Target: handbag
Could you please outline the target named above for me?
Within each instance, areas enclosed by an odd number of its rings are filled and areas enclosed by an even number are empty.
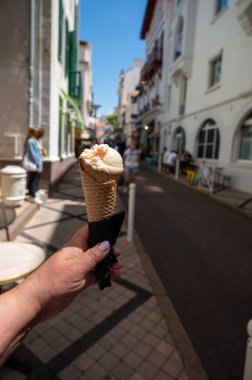
[[[25,154],[22,161],[22,166],[25,170],[33,172],[37,171],[37,165],[29,159],[28,153],[25,153]]]

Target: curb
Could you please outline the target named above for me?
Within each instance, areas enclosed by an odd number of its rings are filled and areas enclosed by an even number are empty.
[[[156,298],[162,314],[174,341],[177,350],[181,357],[190,380],[209,380],[207,375],[195,350],[186,332],[178,315],[175,310],[169,297],[150,259],[138,234],[134,229],[134,238],[132,243],[134,246],[137,254],[138,254],[147,276],[150,282],[153,292],[153,294]],[[124,225],[127,233],[127,224],[128,212],[127,207],[122,200],[119,193],[117,197],[118,206],[123,209],[125,209],[126,215]]]
[[[246,212],[246,209],[242,209],[237,206],[232,204],[232,203],[219,198],[218,195],[212,194],[206,191],[201,190],[196,187],[194,187],[190,184],[180,180],[177,180],[173,177],[166,174],[167,173],[159,172],[153,168],[145,165],[144,167],[148,170],[153,171],[160,175],[164,177],[168,180],[176,182],[176,183],[189,188],[197,193],[209,198],[218,203],[248,218],[252,219],[252,213],[250,213]]]
[[[134,233],[134,244],[153,290],[153,294],[156,298],[162,313],[175,344],[184,364],[186,370],[191,380],[208,380],[208,377],[192,344],[168,295],[148,255],[136,230]]]

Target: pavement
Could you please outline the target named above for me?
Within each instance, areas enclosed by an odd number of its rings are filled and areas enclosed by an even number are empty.
[[[252,271],[252,241],[248,238],[251,234],[251,219],[240,212],[233,206],[227,206],[229,200],[224,198],[221,191],[211,195],[207,189],[198,190],[196,186],[182,184],[170,175],[163,175],[143,165],[136,179],[136,212],[135,225],[138,233],[161,281],[195,349],[210,380],[233,380],[242,379],[244,364],[247,335],[246,330],[247,324],[251,317]],[[223,192],[239,196],[244,196],[232,188]],[[221,196],[226,203],[215,198]],[[175,339],[176,346],[180,348],[179,341]],[[173,331],[172,322],[169,328]]]
[[[24,374],[16,371],[5,365],[0,371],[0,380],[17,380],[34,379],[38,380],[65,379],[144,380],[148,379],[167,380],[207,380],[207,375],[176,312],[170,299],[166,292],[137,232],[134,236],[134,242],[128,242],[125,222],[116,246],[121,250],[121,261],[124,266],[121,278],[114,283],[112,287],[100,292],[97,287],[90,288],[78,297],[67,309],[54,319],[37,325],[26,338],[16,355],[19,359],[28,361],[32,367],[31,372]],[[26,214],[25,226],[21,232],[16,228],[12,236],[17,241],[41,244],[49,256],[58,250],[73,234],[80,227],[87,222],[86,213],[77,165],[74,165],[61,179],[55,188],[51,197],[34,213],[34,208],[30,216],[30,222]],[[203,193],[236,210],[250,216],[251,204],[242,209],[237,206],[249,198],[247,194],[229,188],[211,196],[202,188]],[[30,205],[26,204],[23,208],[27,215]],[[186,186],[192,186],[180,178],[180,181]],[[16,223],[23,213],[19,211]],[[119,198],[118,208],[123,207]],[[168,176],[161,172],[161,176]]]
[[[32,330],[16,353],[16,357],[31,364],[31,371],[25,374],[16,371],[5,365],[0,372],[0,380],[22,380],[29,379],[44,380],[59,379],[66,380],[70,379],[139,380],[153,379],[158,380],[206,380],[207,377],[196,354],[193,349],[180,321],[149,259],[137,234],[133,243],[127,240],[126,225],[124,223],[117,245],[121,252],[121,261],[124,266],[122,276],[112,286],[101,292],[97,287],[90,288],[78,296],[74,302],[63,312],[52,320],[39,324]],[[56,252],[87,220],[78,168],[75,164],[61,179],[50,198],[36,212],[15,239],[15,241],[42,244],[49,256]],[[172,332],[168,323],[168,316],[173,319]],[[118,207],[122,205],[119,200]]]

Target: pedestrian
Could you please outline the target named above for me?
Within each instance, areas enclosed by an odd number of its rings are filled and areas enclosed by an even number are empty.
[[[164,146],[162,157],[162,167],[163,171],[166,171],[167,169],[167,163],[168,157],[170,153],[169,150],[165,147]]]
[[[125,150],[123,154],[124,168],[124,174],[125,182],[124,193],[127,193],[129,185],[135,181],[135,177],[138,172],[140,157],[140,149],[137,148],[137,144],[133,139],[130,145],[130,146],[130,147]]]
[[[175,173],[176,163],[176,162],[178,155],[176,151],[172,151],[168,154],[167,161],[167,166],[168,170],[172,173]]]
[[[110,250],[110,245],[108,241],[104,241],[94,247],[88,249],[88,227],[84,226],[76,232],[72,239],[59,251],[53,255],[39,268],[18,285],[0,296],[0,366],[4,363],[34,326],[39,323],[52,318],[64,310],[75,298],[79,293],[91,285],[96,284],[95,271],[94,273],[95,266],[105,258]],[[118,261],[112,265],[110,275],[112,281],[119,277],[122,266]],[[115,248],[113,248],[114,255],[118,257],[121,253]]]
[[[22,166],[27,170],[28,174],[28,181],[27,185],[28,189],[28,193],[34,203],[39,204],[44,203],[40,197],[39,190],[39,184],[40,176],[43,170],[43,158],[41,140],[44,134],[44,130],[40,128],[34,127],[29,130],[26,140],[25,145],[25,149]]]

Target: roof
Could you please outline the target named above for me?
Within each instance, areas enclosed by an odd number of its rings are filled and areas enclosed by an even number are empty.
[[[157,0],[148,0],[148,2],[146,8],[145,14],[143,22],[140,37],[141,35],[141,39],[145,39],[146,33],[148,32],[152,19]]]

